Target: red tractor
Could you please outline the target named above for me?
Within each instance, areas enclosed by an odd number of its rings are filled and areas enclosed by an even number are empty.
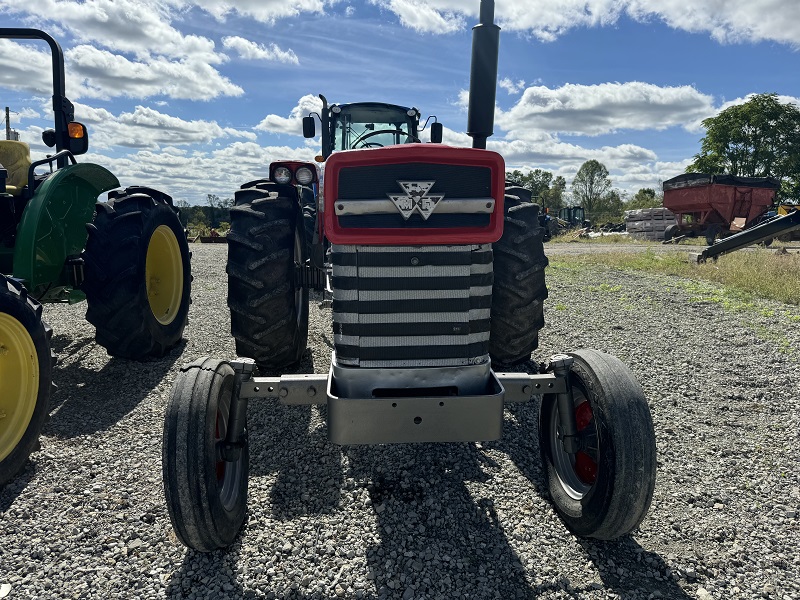
[[[173,387],[164,429],[163,470],[168,510],[177,537],[188,546],[206,552],[232,544],[245,517],[249,462],[246,410],[250,399],[268,398],[292,405],[327,404],[328,437],[337,445],[498,440],[502,435],[505,402],[541,401],[539,433],[543,461],[555,507],[571,530],[581,535],[609,540],[632,532],[646,515],[653,494],[656,462],[653,426],[646,398],[631,372],[615,357],[590,349],[554,356],[544,363],[531,361],[543,320],[545,258],[537,207],[523,189],[506,186],[503,157],[484,148],[492,132],[500,28],[493,24],[494,2],[481,2],[481,23],[474,28],[469,121],[473,149],[441,145],[441,125],[431,126],[431,143],[420,142],[419,110],[380,103],[328,105],[324,97],[320,114],[324,184],[314,163],[272,163],[269,178],[248,183],[236,192],[229,236],[228,301],[239,360],[229,362],[207,357],[183,368]],[[323,286],[331,292],[334,348],[329,374],[281,374],[299,362],[308,344],[308,288]],[[315,136],[314,116],[304,118],[304,135]],[[522,365],[528,372],[495,372]]]

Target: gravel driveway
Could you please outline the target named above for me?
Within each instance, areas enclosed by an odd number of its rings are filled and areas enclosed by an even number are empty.
[[[165,407],[178,366],[204,355],[234,357],[226,305],[225,246],[193,245],[194,298],[185,344],[161,360],[139,363],[110,358],[93,341],[93,330],[84,320],[85,305],[45,307],[45,318],[54,328],[53,344],[59,359],[50,420],[28,468],[0,492],[0,597],[17,598],[477,598],[632,598],[707,599],[800,598],[800,450],[798,404],[800,400],[800,308],[769,302],[745,305],[723,297],[712,287],[671,278],[604,270],[548,268],[549,292],[538,360],[568,349],[592,347],[616,354],[632,368],[645,389],[655,421],[659,471],[652,509],[635,536],[611,544],[578,539],[566,531],[545,496],[536,429],[538,406],[531,404],[507,409],[504,439],[491,443],[339,448],[328,442],[321,407],[285,407],[265,401],[250,406],[251,472],[248,524],[229,551],[200,555],[177,543],[165,509],[161,479],[161,436]],[[329,310],[319,310],[312,300],[310,344],[303,370],[327,371],[332,341]]]

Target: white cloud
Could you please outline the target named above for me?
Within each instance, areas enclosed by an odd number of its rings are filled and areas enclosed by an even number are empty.
[[[223,62],[225,57],[214,51],[214,42],[208,38],[192,35],[185,35],[172,26],[172,21],[180,15],[180,9],[188,8],[187,4],[178,0],[94,0],[90,1],[66,0],[25,0],[25,2],[17,1],[6,7],[7,12],[27,14],[29,20],[34,21],[51,29],[51,25],[66,29],[81,43],[97,45],[119,52],[130,53],[143,60],[153,54],[180,59],[190,57],[213,64]]]
[[[195,0],[184,4],[198,6],[220,20],[226,19],[229,14],[237,14],[251,17],[261,22],[268,23],[273,23],[277,20],[298,15],[302,13],[323,13],[325,8],[339,2],[341,0],[237,0],[233,2],[229,0]]]
[[[225,54],[216,51],[214,41],[202,36],[184,34],[172,25],[190,5],[180,0],[94,0],[85,2],[74,0],[27,0],[13,2],[0,10],[24,17],[28,22],[54,33],[68,31],[78,44],[64,53],[67,64],[69,96],[108,98],[123,96],[141,98],[153,95],[164,95],[176,98],[196,98],[207,99],[221,95],[238,96],[244,91],[220,74],[215,67],[229,60]],[[28,56],[36,59],[36,77],[28,86],[37,85],[42,75],[49,80],[50,67],[43,68],[41,58],[28,51]],[[48,59],[50,52],[41,54]]]
[[[567,84],[554,90],[540,85],[527,88],[518,102],[508,111],[498,111],[496,118],[497,125],[517,136],[525,137],[525,131],[536,130],[594,136],[626,129],[641,130],[653,129],[660,130],[676,126],[687,126],[714,113],[713,98],[689,86],[663,87],[641,82],[591,84],[590,85]]]
[[[98,49],[88,45],[78,45],[65,53],[70,62],[68,69],[72,76],[67,80],[78,87],[68,91],[68,95],[80,97],[111,98],[121,96],[140,98],[161,95],[182,99],[206,100],[220,96],[238,96],[244,93],[242,88],[223,76],[201,57],[189,57],[176,61],[161,57],[153,57],[145,61],[132,61],[121,55]]]
[[[272,43],[267,47],[238,36],[229,36],[222,39],[223,47],[236,50],[240,57],[245,59],[273,61],[295,64],[299,64],[298,56],[290,49],[286,51],[279,48],[276,44]]]
[[[498,82],[498,86],[506,90],[508,94],[515,95],[521,93],[525,88],[525,80],[519,80],[515,82],[507,77],[499,80]]]
[[[297,105],[291,110],[288,118],[272,114],[266,116],[259,124],[254,127],[255,130],[281,134],[302,135],[302,118],[310,113],[314,112],[318,113],[321,109],[321,100],[316,96],[309,94],[300,98]]]
[[[20,44],[7,39],[0,39],[0,87],[36,94],[43,94],[52,95],[53,91],[51,59],[49,52],[42,51],[29,44]]]
[[[126,112],[116,115],[107,110],[80,104],[76,106],[76,118],[86,124],[90,131],[90,147],[95,150],[106,150],[122,148],[140,148],[153,150],[167,146],[207,144],[226,138],[242,138],[253,140],[257,137],[253,132],[223,127],[212,121],[196,120],[189,121],[160,112],[148,107],[138,106],[131,112]]]
[[[769,40],[800,47],[800,3],[793,0],[699,0],[690,3],[685,0],[516,0],[496,3],[496,20],[504,30],[528,32],[543,40],[550,41],[575,28],[614,25],[623,14],[638,21],[659,20],[674,28],[695,33],[707,33],[720,42],[729,43],[751,43]],[[370,0],[396,14],[402,23],[411,28],[432,33],[448,33],[477,21],[479,2],[465,3],[461,0]]]
[[[427,0],[370,0],[370,2],[396,14],[402,25],[419,32],[434,33],[452,33],[460,30],[467,26],[462,14],[463,8],[462,3],[434,2]],[[449,8],[441,8],[440,4],[455,4]]]

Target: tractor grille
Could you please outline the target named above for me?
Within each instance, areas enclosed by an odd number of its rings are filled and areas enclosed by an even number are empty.
[[[354,201],[364,202],[363,214],[339,214],[339,226],[346,228],[394,228],[398,229],[474,227],[484,227],[489,224],[492,212],[482,200],[492,201],[492,183],[491,170],[486,167],[413,162],[415,163],[388,164],[342,168],[339,174],[337,194],[337,199],[352,206]],[[444,203],[460,206],[460,209],[445,209],[443,204],[426,219],[416,212],[406,219],[394,208],[383,214],[376,214],[367,207],[376,200],[387,201],[389,194],[402,194],[401,181],[434,181],[429,195],[444,195]],[[473,207],[480,207],[481,212],[476,212]],[[473,204],[464,201],[475,200]]]
[[[461,246],[372,246],[332,245],[334,341],[337,361],[343,365],[369,367],[463,366],[488,362],[489,324],[493,275],[491,245]]]

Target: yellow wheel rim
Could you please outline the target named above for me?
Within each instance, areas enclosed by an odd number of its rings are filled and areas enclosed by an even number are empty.
[[[151,310],[157,321],[163,325],[169,325],[176,317],[181,304],[183,291],[183,271],[182,258],[178,242],[172,230],[167,225],[160,225],[156,229],[150,239],[147,252],[145,273],[148,299]]]
[[[0,387],[0,452],[0,460],[4,460],[19,443],[28,427],[37,403],[39,383],[39,365],[35,345],[27,330],[18,320],[7,314],[0,312]]]

